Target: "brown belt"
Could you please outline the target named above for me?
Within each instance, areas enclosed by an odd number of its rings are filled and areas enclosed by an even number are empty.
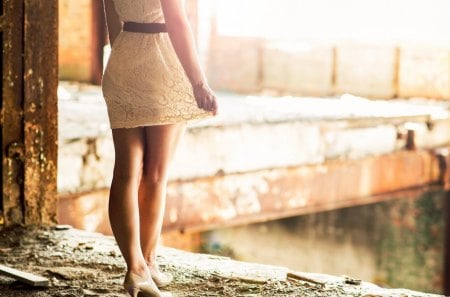
[[[149,33],[153,34],[158,33],[167,32],[166,24],[164,23],[144,23],[128,22],[124,22],[123,29],[123,31],[131,32],[144,33]]]

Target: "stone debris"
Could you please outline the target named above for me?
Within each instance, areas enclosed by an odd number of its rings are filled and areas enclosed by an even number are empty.
[[[344,278],[344,282],[347,284],[355,285],[359,285],[361,284],[361,280],[360,279],[356,279],[348,276],[343,276]]]
[[[55,296],[127,296],[122,287],[125,265],[114,239],[108,236],[67,228],[54,227],[42,229],[24,228],[8,229],[0,232],[0,264],[47,277],[50,283],[48,288],[32,289],[27,285],[17,282],[7,277],[0,277],[0,296],[30,297]],[[357,296],[361,297],[396,296],[408,297],[437,296],[402,289],[394,290],[381,288],[375,285],[347,277],[338,277],[320,274],[295,272],[283,267],[236,261],[225,257],[191,253],[164,247],[158,249],[158,260],[163,271],[172,272],[175,281],[164,289],[179,297],[196,296],[200,297],[213,296],[271,296],[304,296],[308,297],[333,296]]]
[[[289,279],[293,279],[297,280],[311,283],[317,285],[321,287],[325,287],[326,283],[319,280],[315,279],[309,277],[303,273],[301,273],[294,271],[289,271],[287,274],[287,278]]]
[[[40,276],[25,272],[11,268],[6,266],[0,265],[0,275],[2,274],[8,277],[10,277],[18,280],[32,286],[36,286],[40,287],[47,286],[48,284],[48,279]]]

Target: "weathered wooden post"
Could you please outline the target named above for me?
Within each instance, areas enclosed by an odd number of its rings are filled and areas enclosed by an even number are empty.
[[[4,0],[1,4],[0,30],[1,36],[2,62],[1,121],[2,194],[0,202],[0,223],[4,226],[19,224],[51,224],[56,222],[57,197],[56,193],[57,153],[57,87],[58,83],[57,66],[57,48],[58,0]]]

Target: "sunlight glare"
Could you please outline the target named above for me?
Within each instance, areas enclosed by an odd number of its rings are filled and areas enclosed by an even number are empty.
[[[386,42],[421,42],[446,44],[450,43],[450,19],[448,15],[450,8],[450,1],[442,0],[327,0],[234,0],[221,1],[216,0],[217,27],[219,35],[248,36],[254,36],[272,39],[279,39],[302,40],[324,42],[351,41]]]

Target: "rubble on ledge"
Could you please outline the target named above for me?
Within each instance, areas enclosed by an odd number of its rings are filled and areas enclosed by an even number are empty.
[[[125,271],[125,265],[114,239],[108,236],[74,229],[66,225],[42,229],[22,228],[8,229],[0,232],[0,264],[50,278],[49,288],[33,288],[0,275],[0,296],[127,296],[122,288],[122,282]],[[291,272],[287,268],[235,261],[225,257],[185,252],[161,246],[158,257],[161,268],[174,274],[174,283],[164,289],[176,296],[308,296],[358,296],[362,297],[389,296],[438,296],[401,289],[384,289],[372,284],[347,278],[320,274]]]

